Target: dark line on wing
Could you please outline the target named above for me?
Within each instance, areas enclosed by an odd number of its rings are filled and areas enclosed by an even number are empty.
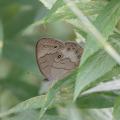
[[[45,68],[50,67],[58,69],[70,70],[72,70],[72,69],[60,68],[59,68],[52,66],[48,65],[43,68],[44,70]]]
[[[40,57],[38,60],[40,64],[47,62],[46,60],[42,62],[41,63],[39,59],[41,59]]]
[[[49,54],[48,53],[41,57],[39,58],[42,58],[46,56],[46,55],[54,55],[56,53],[58,52],[56,52],[52,54],[51,53]]]

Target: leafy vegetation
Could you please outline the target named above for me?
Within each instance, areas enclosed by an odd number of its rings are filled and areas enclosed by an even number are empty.
[[[69,0],[2,0],[0,2],[0,120],[40,120],[52,120],[56,119],[61,120],[100,120],[120,120],[119,110],[120,111],[120,49],[120,0],[75,0],[72,4]],[[36,61],[35,50],[36,42],[42,37],[50,37],[60,39],[64,41],[71,40],[81,42],[79,41],[85,40],[84,53],[82,57],[80,66],[73,73],[62,80],[58,81],[43,95],[41,92],[44,76],[40,73]]]

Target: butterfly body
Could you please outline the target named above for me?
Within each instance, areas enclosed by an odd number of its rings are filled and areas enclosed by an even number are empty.
[[[70,74],[76,67],[78,67],[82,53],[83,53],[83,48],[79,46],[80,45],[74,42],[64,42],[50,38],[43,38],[39,40],[36,46],[36,56],[38,65],[40,70],[45,77],[46,78],[51,81],[54,80],[58,80],[62,79],[66,76]]]

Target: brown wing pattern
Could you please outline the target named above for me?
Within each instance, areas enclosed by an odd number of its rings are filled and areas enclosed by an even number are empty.
[[[42,38],[37,42],[36,49],[36,57],[39,68],[43,75],[49,80],[57,80],[61,79],[70,74],[72,70],[76,68],[79,64],[81,56],[83,52],[83,48],[80,47],[77,43],[73,42],[65,42],[65,43],[61,41],[56,40],[51,38]]]

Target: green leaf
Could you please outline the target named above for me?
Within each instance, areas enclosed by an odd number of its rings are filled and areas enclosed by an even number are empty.
[[[85,64],[83,64],[80,68],[79,72],[77,76],[77,79],[75,87],[74,100],[76,99],[83,89],[85,87],[97,79],[102,76],[113,68],[116,64],[114,60],[108,55],[104,52],[99,51],[97,52],[86,61]]]
[[[28,111],[21,112],[16,115],[15,115],[11,117],[7,117],[9,118],[5,120],[38,120],[38,115],[39,115],[37,111],[33,110],[26,110]]]
[[[7,117],[9,118],[5,120],[38,120],[39,118],[39,112],[34,110],[27,110],[29,111],[25,111],[11,117]],[[48,114],[44,116],[42,120],[66,120],[63,116],[55,115],[50,115]]]
[[[110,35],[112,34],[114,30],[116,25],[120,18],[120,1],[118,0],[111,0],[104,8],[96,19],[94,23],[93,21],[94,24],[106,39],[107,41],[109,36]],[[100,47],[100,46],[97,42],[93,36],[89,35],[88,34],[85,50],[83,56],[83,58],[82,62],[86,62],[84,61],[91,55],[97,51]]]
[[[95,86],[101,82],[104,82],[113,80],[118,78],[119,76],[120,70],[120,66],[118,65],[117,65],[114,67],[108,72],[101,77],[99,78],[88,86],[86,89],[86,90],[90,88]]]
[[[114,120],[120,120],[120,98],[119,96],[116,100],[113,111],[113,114]]]
[[[77,106],[81,108],[87,108],[85,109],[92,108],[108,108],[113,107],[115,100],[118,95],[117,95],[113,92],[105,92],[107,93],[102,92],[100,93],[94,93],[86,95],[85,95],[78,97],[78,99],[76,101]]]
[[[118,78],[119,77],[120,69],[120,65],[117,64],[117,65],[112,68],[112,69],[102,76],[92,83],[91,82],[90,86],[87,88],[95,86],[99,83],[101,82],[110,81]],[[116,41],[119,41],[120,37],[120,34],[117,34],[117,33],[113,35],[112,34],[111,38],[113,42],[111,43],[115,44],[114,43],[118,45],[114,48],[117,48],[118,52],[120,52],[119,46],[120,48],[120,43]]]
[[[82,118],[82,120],[112,120],[112,114],[111,116],[112,112],[112,109],[107,109],[103,108],[105,109],[86,109],[80,110],[81,112],[81,114],[80,114]]]
[[[50,12],[49,16],[46,16],[45,21],[47,21],[49,24],[49,22],[53,22],[57,20],[63,20],[68,21],[70,19],[76,19],[75,15],[70,11],[66,5],[61,5],[63,6],[59,6],[57,10],[56,8],[56,11],[54,11],[50,10]],[[101,2],[97,1],[92,1],[88,2],[82,1],[78,1],[80,2],[77,2],[78,7],[84,11],[85,15],[90,16],[94,15],[99,13],[105,5],[107,3],[104,1]]]
[[[101,81],[106,81],[113,80],[119,76],[120,70],[120,66],[118,65],[116,66],[110,71],[100,78],[98,79],[99,83]]]
[[[77,69],[76,70],[72,72],[72,74],[66,77],[62,80],[57,81],[53,87],[49,90],[47,95],[46,98],[45,103],[42,108],[40,112],[40,120],[42,118],[46,111],[54,101],[55,100],[55,96],[61,87],[62,86],[72,82],[76,79]]]
[[[35,109],[40,108],[44,105],[45,101],[45,96],[36,96],[38,97],[34,97],[23,102],[22,102],[14,107],[7,111],[6,112],[0,113],[0,118],[8,115],[14,113],[21,112],[27,110]]]
[[[112,80],[107,82],[103,82],[97,85],[97,86],[90,89],[82,93],[82,95],[87,94],[100,92],[104,92],[115,91],[119,91],[120,89],[120,79],[119,78],[117,79],[116,77],[116,80]],[[113,87],[113,85],[114,85],[114,86]]]
[[[79,70],[77,77],[76,86],[75,84],[74,100],[78,97],[79,93],[81,93],[83,89],[91,83],[98,79],[99,78],[103,76],[108,72],[111,71],[112,68],[116,66],[116,62],[106,53],[105,52],[104,50],[100,50],[98,51],[93,55],[88,58],[84,64],[82,64]],[[120,37],[114,39],[113,37],[111,41],[115,41],[112,43],[116,49],[120,51],[120,46],[119,41]]]
[[[57,0],[38,0],[43,3],[45,7],[48,7],[46,8],[51,9]]]
[[[0,112],[0,117],[3,117],[13,113],[21,112],[25,110],[32,109],[42,108],[41,111],[41,117],[42,117],[53,101],[55,97],[55,96],[62,85],[65,84],[63,85],[70,83],[75,80],[75,75],[76,77],[77,70],[75,70],[71,75],[67,77],[62,80],[58,81],[49,91],[47,95],[48,96],[38,96],[27,100],[23,102],[22,102],[9,110],[5,112],[1,113]]]

